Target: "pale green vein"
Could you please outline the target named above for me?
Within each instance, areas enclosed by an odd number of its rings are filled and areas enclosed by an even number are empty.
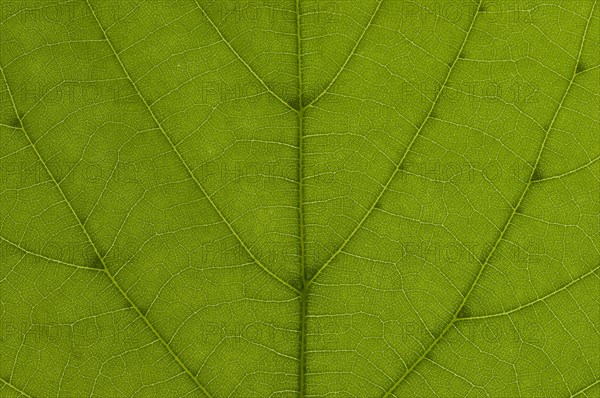
[[[564,173],[557,175],[538,179],[533,182],[535,183],[539,183],[545,181],[562,178],[570,175],[589,167],[590,166],[599,160],[600,160],[600,156],[599,156],[584,164],[574,169]]]
[[[570,398],[572,398],[584,393],[586,391],[590,389],[596,385],[600,383],[600,380],[598,380],[593,383],[582,389],[569,397]]]
[[[26,397],[32,398],[32,396],[19,389],[15,386],[2,378],[0,378],[1,381],[7,386],[17,392]]]
[[[297,60],[298,94],[298,111],[297,115],[298,123],[298,157],[299,191],[298,198],[299,218],[300,252],[302,289],[300,296],[300,344],[299,367],[299,396],[304,398],[305,392],[306,343],[306,318],[308,294],[308,288],[305,269],[305,236],[304,213],[304,164],[303,155],[304,145],[303,126],[304,118],[303,95],[302,56],[302,45],[299,0],[295,0],[296,14]]]
[[[586,69],[585,69],[575,74],[578,76],[587,73],[591,71],[593,71],[598,68],[600,68],[600,64]]]
[[[342,251],[349,242],[363,225],[381,199],[400,170],[418,137],[420,136],[425,125],[430,118],[439,99],[441,94],[446,86],[463,49],[472,30],[481,5],[481,0],[480,0],[473,18],[460,47],[453,62],[450,66],[444,81],[435,98],[426,116],[409,143],[395,169],[385,184],[372,204],[359,222],[333,255],[322,265],[308,283],[310,285],[317,277]]]
[[[336,74],[332,80],[325,89],[308,104],[304,107],[307,108],[314,105],[319,99],[325,95],[334,84],[338,78],[345,69],[350,60],[355,53],[366,34],[368,30],[372,25],[374,20],[380,9],[382,4],[383,4],[383,0],[378,0],[377,6],[371,17],[349,55]]]
[[[165,130],[152,109],[142,94],[140,90],[128,72],[108,36],[89,1],[90,0],[86,0],[94,18],[102,33],[104,38],[110,47],[124,73],[132,85],[137,94],[146,107],[149,113],[176,155],[181,163],[185,168],[190,177],[195,183],[226,225],[230,231],[253,260],[258,265],[271,276],[288,288],[300,295],[300,291],[282,279],[268,268],[253,254],[227,219],[208,193],[200,183],[183,157]]]
[[[104,272],[112,283],[153,333],[163,346],[200,389],[204,391],[208,397],[212,397],[200,383],[189,369],[172,349],[162,336],[123,289],[110,272],[103,258],[100,254],[87,229],[81,221],[71,203],[67,198],[62,188],[46,164],[30,136],[24,127],[23,121],[18,112],[17,107],[6,76],[4,72],[4,68],[0,65],[0,71],[5,82],[17,120],[19,121],[20,127],[37,157],[42,164],[47,174],[57,188],[62,198],[77,221],[90,245],[104,268]]]
[[[4,237],[0,236],[0,240],[21,251],[29,255],[48,261],[80,269],[98,271],[103,271],[103,269],[84,266],[62,261],[58,259],[48,257],[31,251],[11,241]]]
[[[573,285],[588,278],[590,276],[596,274],[600,268],[600,264],[590,271],[579,277],[575,279],[558,289],[537,299],[526,304],[521,305],[515,308],[499,313],[478,316],[460,317],[457,318],[456,321],[465,321],[483,319],[498,317],[508,315],[534,305],[537,303],[542,302],[555,295],[567,289]]]
[[[477,285],[486,267],[509,228],[523,201],[533,182],[532,179],[537,168],[546,144],[547,140],[559,113],[568,94],[576,76],[576,72],[581,56],[590,23],[592,19],[594,10],[596,5],[595,1],[590,13],[580,45],[579,52],[573,70],[572,77],[555,111],[551,121],[545,132],[544,138],[538,152],[527,183],[520,196],[516,204],[513,208],[504,226],[487,255],[478,272],[461,302],[455,311],[452,318],[446,325],[441,332],[428,347],[404,373],[392,387],[384,394],[384,398],[390,396],[393,392],[400,384],[416,367],[442,339],[458,319],[458,315],[465,305],[474,289]]]
[[[234,48],[228,40],[227,40],[218,27],[209,16],[198,2],[199,1],[195,0],[197,6],[204,16],[220,37],[221,39],[247,69],[263,86],[271,95],[288,108],[295,112],[299,110],[293,107],[274,92],[241,56]]]

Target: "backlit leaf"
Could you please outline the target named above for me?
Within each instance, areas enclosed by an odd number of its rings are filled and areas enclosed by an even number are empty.
[[[0,6],[0,397],[600,397],[600,50],[600,7],[595,0],[72,0],[2,0]]]

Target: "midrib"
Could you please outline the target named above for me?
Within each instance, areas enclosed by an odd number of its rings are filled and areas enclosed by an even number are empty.
[[[300,9],[299,0],[296,0],[295,4],[296,8],[296,26],[297,48],[297,61],[298,93],[297,99],[298,107],[297,115],[298,121],[298,162],[299,184],[298,204],[299,214],[300,260],[301,285],[300,300],[300,332],[299,379],[299,396],[304,398],[305,392],[305,366],[306,322],[306,314],[309,286],[306,279],[305,262],[305,240],[304,211],[303,207],[304,203],[304,186],[303,182],[304,178],[303,145],[303,124],[304,120],[303,93],[302,60],[302,56],[300,18]]]

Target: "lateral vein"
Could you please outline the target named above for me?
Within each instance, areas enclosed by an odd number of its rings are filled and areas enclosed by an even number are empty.
[[[245,60],[241,56],[234,48],[231,44],[225,37],[217,26],[206,12],[198,2],[199,1],[195,0],[197,6],[204,16],[220,37],[221,39],[227,46],[235,55],[238,59],[248,70],[263,86],[271,95],[288,108],[294,112],[298,112],[298,110],[285,101],[278,95],[265,83]]]
[[[342,251],[349,242],[363,225],[366,220],[372,213],[376,206],[379,202],[400,170],[418,137],[420,137],[426,123],[430,119],[434,109],[447,83],[465,45],[472,29],[480,7],[481,1],[480,0],[474,17],[457,54],[446,75],[445,79],[432,104],[426,116],[413,136],[396,167],[372,204],[362,218],[357,224],[350,234],[331,257],[321,266],[309,282],[310,285],[317,277]]]
[[[489,251],[477,274],[460,304],[455,311],[452,318],[446,325],[440,334],[433,341],[429,346],[405,372],[393,386],[384,394],[383,398],[389,397],[399,385],[416,367],[442,339],[459,318],[458,315],[465,305],[474,289],[477,285],[481,276],[494,253],[503,239],[520,207],[529,189],[533,182],[532,179],[540,160],[546,144],[549,134],[553,127],[558,115],[574,81],[578,64],[580,59],[590,23],[596,4],[595,0],[590,13],[585,29],[581,43],[577,59],[573,70],[573,74],[569,84],[565,91],[549,125],[545,132],[544,138],[540,147],[529,177],[528,182],[521,194],[516,204],[513,208],[499,235],[494,244]]]
[[[89,0],[86,1],[97,23],[100,28],[105,39],[114,54],[122,69],[138,95],[145,105],[155,123],[160,130],[167,141],[170,145],[191,178],[199,188],[208,201],[215,210],[231,232],[257,265],[258,265],[271,276],[288,288],[299,294],[299,290],[289,284],[269,269],[251,252],[249,248],[241,238],[205,189],[200,183],[193,173],[191,169],[165,130],[152,109],[142,94],[137,85],[131,77],[128,71],[125,67],[112,43],[109,39],[107,33],[102,26],[91,5]]]
[[[0,381],[1,381],[6,385],[22,395],[26,396],[25,397],[31,398],[33,397],[15,386],[11,383],[4,379],[0,377]]]
[[[67,199],[66,195],[54,176],[49,169],[25,128],[22,119],[19,114],[7,79],[3,67],[0,66],[0,71],[6,83],[8,93],[15,111],[16,117],[19,121],[20,127],[36,155],[44,167],[45,171],[54,183],[63,199],[80,226],[90,245],[103,267],[103,271],[112,283],[118,290],[131,307],[146,324],[163,346],[195,383],[200,388],[205,392],[208,397],[213,398],[204,387],[197,379],[161,335],[139,308],[123,289],[110,272],[103,258],[99,252],[89,233],[72,206],[71,202]]]

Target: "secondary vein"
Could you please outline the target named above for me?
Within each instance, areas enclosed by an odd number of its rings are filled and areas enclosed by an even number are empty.
[[[355,53],[358,47],[366,35],[367,32],[372,25],[375,18],[382,6],[384,0],[378,0],[377,6],[371,17],[357,41],[350,53],[332,80],[325,89],[310,102],[306,107],[307,108],[314,105],[319,99],[325,95],[334,84],[345,69],[350,60]]]
[[[600,269],[600,264],[594,268],[586,273],[575,279],[558,289],[554,291],[536,299],[527,303],[503,312],[477,316],[463,317],[457,317],[456,322],[462,321],[466,321],[491,318],[503,316],[516,312],[534,305],[537,303],[542,302],[555,295],[567,289],[578,282],[586,280],[590,276],[596,274],[597,277]]]
[[[89,1],[86,1],[105,39],[115,56],[120,66],[127,78],[131,83],[135,91],[146,107],[153,120],[171,147],[181,163],[185,168],[188,174],[198,187],[211,205],[243,248],[250,256],[255,263],[271,276],[285,286],[300,295],[300,291],[281,278],[263,264],[251,251],[235,230],[232,225],[225,217],[223,213],[193,173],[190,167],[165,130],[152,109],[142,94],[137,85],[128,72],[103,27]]]
[[[461,45],[453,62],[450,66],[443,83],[434,100],[426,116],[413,136],[402,156],[395,169],[388,179],[376,198],[358,223],[349,235],[329,259],[325,261],[308,283],[311,284],[318,276],[343,250],[371,214],[385,193],[400,170],[418,137],[420,137],[426,123],[429,120],[442,93],[445,88],[463,49],[471,32],[481,4],[481,0],[478,3],[477,9]]]
[[[2,378],[0,378],[0,382],[1,381],[6,385],[15,391],[24,396],[30,398],[32,398],[32,396],[26,393],[15,386],[13,384]]]
[[[477,274],[460,304],[456,309],[451,320],[446,325],[440,334],[433,341],[429,346],[405,372],[391,388],[384,394],[383,398],[389,397],[399,385],[416,367],[442,339],[458,319],[458,315],[465,305],[478,282],[486,267],[509,228],[515,215],[517,214],[529,189],[533,182],[533,177],[537,168],[546,144],[549,134],[552,129],[554,124],[573,83],[576,76],[577,65],[579,64],[585,40],[596,4],[595,0],[590,13],[585,29],[571,79],[569,84],[565,91],[549,125],[545,131],[544,138],[538,152],[527,183],[511,213],[506,221],[502,230],[488,253]],[[479,14],[476,12],[475,17]]]
[[[248,70],[265,88],[272,96],[288,108],[295,112],[298,112],[298,110],[291,106],[272,90],[260,77],[252,68],[241,56],[234,48],[231,44],[225,37],[217,26],[210,17],[200,5],[197,0],[195,0],[196,5],[200,10],[204,16],[220,37],[221,39],[240,61]]]
[[[21,129],[40,162],[41,162],[46,172],[57,188],[64,201],[75,218],[90,245],[103,267],[103,271],[112,283],[132,308],[145,323],[167,351],[195,383],[199,388],[203,390],[208,397],[212,397],[204,387],[197,379],[186,365],[181,360],[162,336],[149,320],[116,280],[105,263],[103,256],[101,256],[97,247],[91,237],[87,229],[77,214],[62,188],[46,164],[30,136],[25,129],[23,121],[18,112],[15,101],[3,68],[0,65],[0,71],[4,80],[18,121]]]
[[[33,252],[10,240],[0,235],[0,240],[22,252],[31,256],[40,258],[47,261],[52,262],[63,265],[78,269],[97,271],[103,271],[103,269],[90,267],[67,262],[57,259],[45,256],[45,255]]]

